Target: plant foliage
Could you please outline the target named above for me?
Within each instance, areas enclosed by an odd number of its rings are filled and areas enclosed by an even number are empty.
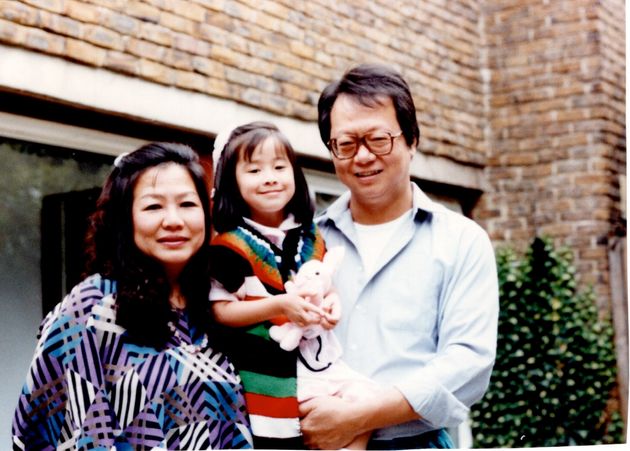
[[[472,418],[474,447],[530,447],[597,444],[619,442],[621,430],[620,417],[616,412],[610,418],[606,413],[606,406],[615,383],[616,373],[612,326],[609,318],[599,319],[593,290],[577,291],[571,252],[566,249],[556,250],[549,239],[536,238],[524,257],[520,258],[510,249],[502,249],[497,252],[500,293],[500,309],[497,357],[489,388],[484,398],[473,407]]]

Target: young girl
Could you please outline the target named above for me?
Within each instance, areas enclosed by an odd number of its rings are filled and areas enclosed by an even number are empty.
[[[338,303],[330,299],[331,308],[326,310],[310,304],[303,297],[285,292],[284,284],[301,265],[311,259],[322,260],[325,252],[323,239],[313,221],[313,207],[303,172],[297,165],[295,154],[289,142],[274,125],[263,122],[255,122],[234,128],[222,150],[216,169],[213,214],[215,228],[218,234],[212,241],[213,260],[211,299],[216,322],[230,327],[229,339],[232,359],[240,373],[246,394],[246,401],[254,435],[254,448],[304,448],[299,427],[297,368],[300,349],[285,351],[268,335],[271,325],[292,321],[300,326],[319,324],[330,330],[339,320]],[[366,447],[367,437],[363,437],[358,446]],[[322,369],[329,365],[324,361]]]

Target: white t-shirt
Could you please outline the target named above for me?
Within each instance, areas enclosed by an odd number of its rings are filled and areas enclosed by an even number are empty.
[[[360,224],[355,222],[355,226],[358,238],[358,250],[363,262],[365,273],[368,274],[373,271],[383,250],[401,224],[411,219],[412,210],[410,209],[399,217],[391,221],[382,224],[368,225]]]

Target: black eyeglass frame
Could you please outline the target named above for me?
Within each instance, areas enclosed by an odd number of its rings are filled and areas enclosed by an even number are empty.
[[[393,150],[394,144],[394,140],[399,137],[403,135],[402,131],[397,134],[393,135],[389,132],[381,132],[389,136],[390,142],[389,150],[385,152],[380,151],[376,152],[370,148],[366,138],[369,136],[374,134],[375,132],[365,134],[359,137],[355,137],[354,141],[356,146],[355,151],[349,156],[340,156],[337,152],[337,139],[330,139],[326,145],[336,158],[340,160],[345,160],[354,158],[358,152],[361,145],[362,144],[374,155],[382,156],[390,154]]]

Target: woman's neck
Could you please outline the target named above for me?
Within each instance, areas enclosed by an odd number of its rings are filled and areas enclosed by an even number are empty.
[[[171,286],[171,290],[169,298],[170,305],[174,308],[178,309],[182,309],[186,307],[186,300],[182,294],[180,288],[178,284],[172,283]]]

